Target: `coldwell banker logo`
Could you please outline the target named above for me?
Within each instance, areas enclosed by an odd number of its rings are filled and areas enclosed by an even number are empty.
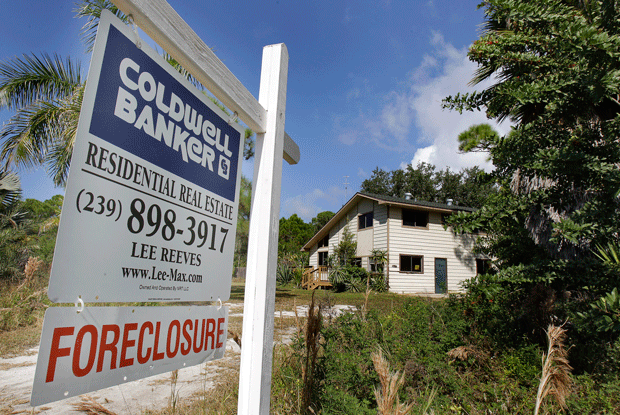
[[[90,133],[164,169],[234,202],[240,133],[212,111],[209,107],[116,29],[110,26],[94,107]]]

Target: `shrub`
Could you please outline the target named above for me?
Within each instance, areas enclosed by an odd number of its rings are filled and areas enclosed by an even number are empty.
[[[276,280],[277,284],[281,285],[285,285],[289,283],[293,278],[293,269],[289,266],[285,264],[278,264],[276,275]]]

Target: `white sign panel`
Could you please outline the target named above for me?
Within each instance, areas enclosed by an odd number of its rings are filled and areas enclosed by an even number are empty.
[[[205,96],[188,82],[143,41],[140,48],[135,45],[136,35],[110,13],[104,13],[101,20],[86,87],[62,214],[48,293],[50,300],[56,302],[75,302],[79,297],[85,302],[193,301],[227,300],[230,295],[244,131]]]
[[[30,405],[36,406],[119,384],[222,358],[226,347],[228,317],[228,307],[206,306],[180,307],[86,307],[81,313],[77,313],[75,308],[57,307],[48,309],[45,316]]]

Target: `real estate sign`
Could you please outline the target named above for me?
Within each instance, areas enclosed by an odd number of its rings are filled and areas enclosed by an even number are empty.
[[[85,302],[192,301],[228,300],[230,293],[239,191],[243,129],[235,123],[230,123],[226,114],[178,73],[174,68],[147,45],[136,46],[134,32],[109,13],[105,13],[101,19],[85,92],[58,235],[48,294],[52,302],[75,302],[79,297]]]
[[[223,358],[226,347],[228,308],[211,306],[180,307],[87,307],[78,314],[75,309],[63,307],[52,307],[46,312],[31,399],[31,405],[36,406],[111,386],[128,382],[216,359]]]

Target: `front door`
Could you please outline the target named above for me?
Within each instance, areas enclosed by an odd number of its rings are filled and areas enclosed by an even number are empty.
[[[443,294],[447,293],[447,259],[443,258],[435,258],[435,293],[439,294]]]

